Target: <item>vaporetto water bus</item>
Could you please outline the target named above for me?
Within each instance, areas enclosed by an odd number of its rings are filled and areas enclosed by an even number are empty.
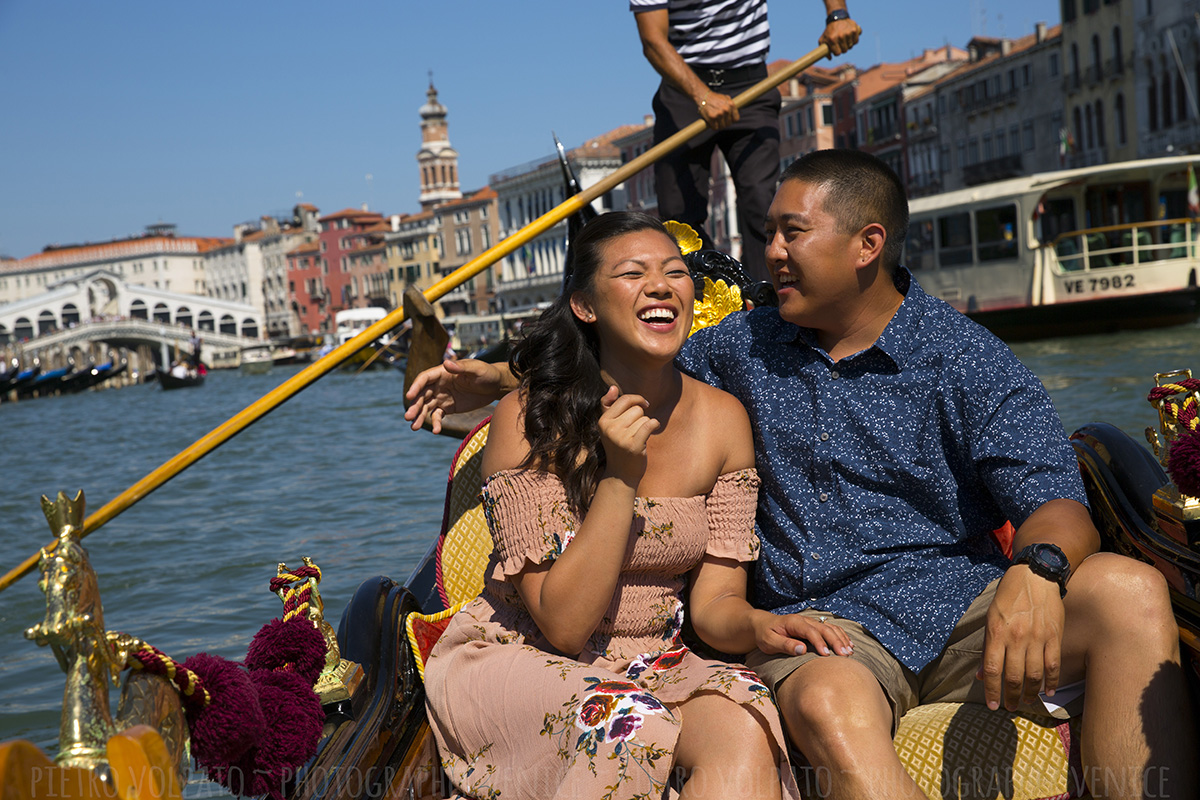
[[[1008,341],[1183,324],[1200,318],[1200,290],[1197,286],[1200,226],[1188,210],[1188,167],[1196,158],[1181,156],[1115,163],[1026,176],[912,200],[905,261],[925,290],[955,306]]]

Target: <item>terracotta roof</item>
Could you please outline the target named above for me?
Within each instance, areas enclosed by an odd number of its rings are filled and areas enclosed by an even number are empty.
[[[300,245],[288,251],[287,256],[301,256],[313,252],[318,252],[320,247],[320,243],[314,240]]]
[[[608,156],[613,157],[620,157],[620,149],[613,143],[618,139],[625,137],[649,127],[644,124],[628,124],[620,126],[605,133],[587,140],[581,146],[568,150],[568,155],[579,158]]]
[[[383,215],[378,212],[365,211],[361,209],[347,208],[340,211],[321,217],[319,221],[323,222],[329,220],[348,218],[356,220],[367,219],[382,219]]]
[[[489,185],[468,194],[462,198],[446,202],[438,205],[430,212],[424,213],[431,213],[459,206],[471,204],[496,198],[498,195]],[[413,215],[408,217],[403,218],[402,221],[413,219],[420,215]]]
[[[11,272],[43,268],[68,266],[92,262],[119,260],[144,256],[196,253],[202,253],[231,244],[232,239],[212,237],[188,237],[145,236],[96,244],[74,245],[59,247],[51,246],[42,252],[15,261],[5,261],[0,269]]]
[[[965,63],[961,67],[945,77],[945,79],[957,79],[984,68],[993,66],[997,61],[1011,57],[1038,44],[1036,31],[1027,35],[1011,41],[1010,51],[1006,54],[992,52],[975,62]],[[1047,28],[1044,43],[1062,35],[1062,25],[1056,25]],[[995,47],[999,40],[983,40],[991,42]],[[976,37],[972,42],[979,41],[982,37]]]

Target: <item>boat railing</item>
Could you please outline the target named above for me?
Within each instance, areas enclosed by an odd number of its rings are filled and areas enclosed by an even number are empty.
[[[1049,245],[1056,255],[1061,270],[1067,272],[1125,266],[1179,259],[1196,258],[1200,249],[1196,239],[1200,234],[1200,220],[1189,218],[1178,218],[1089,228],[1060,234]]]

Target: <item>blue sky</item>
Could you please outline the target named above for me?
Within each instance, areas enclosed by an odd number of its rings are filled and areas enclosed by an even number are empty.
[[[642,56],[628,2],[439,0],[363,0],[357,3],[103,0],[0,0],[0,253],[23,258],[50,244],[96,242],[139,233],[152,222],[175,223],[182,235],[231,236],[232,225],[308,201],[327,213],[363,203],[386,214],[417,211],[419,116],[430,72],[449,113],[450,141],[459,153],[463,188],[479,188],[495,172],[552,153],[552,129],[569,146],[647,114],[657,77]],[[1025,35],[1038,21],[1059,22],[1056,0],[925,0],[849,0],[850,11],[864,29],[863,39],[845,58],[861,67],[916,56],[924,47],[964,46],[973,35]],[[776,0],[770,6],[773,58],[797,59],[815,46],[825,14],[819,0]]]

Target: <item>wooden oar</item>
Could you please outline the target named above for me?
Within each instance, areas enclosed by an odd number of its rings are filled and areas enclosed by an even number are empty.
[[[323,376],[380,337],[398,327],[406,317],[402,305],[233,416],[121,493],[87,518],[82,536],[87,536]],[[583,191],[571,197],[440,280],[423,293],[429,302],[435,301],[604,194],[705,130],[704,120],[697,120]],[[739,109],[828,55],[827,45],[821,45],[784,69],[764,79],[733,99]],[[38,563],[39,553],[35,553],[0,578],[0,592],[34,569]]]

